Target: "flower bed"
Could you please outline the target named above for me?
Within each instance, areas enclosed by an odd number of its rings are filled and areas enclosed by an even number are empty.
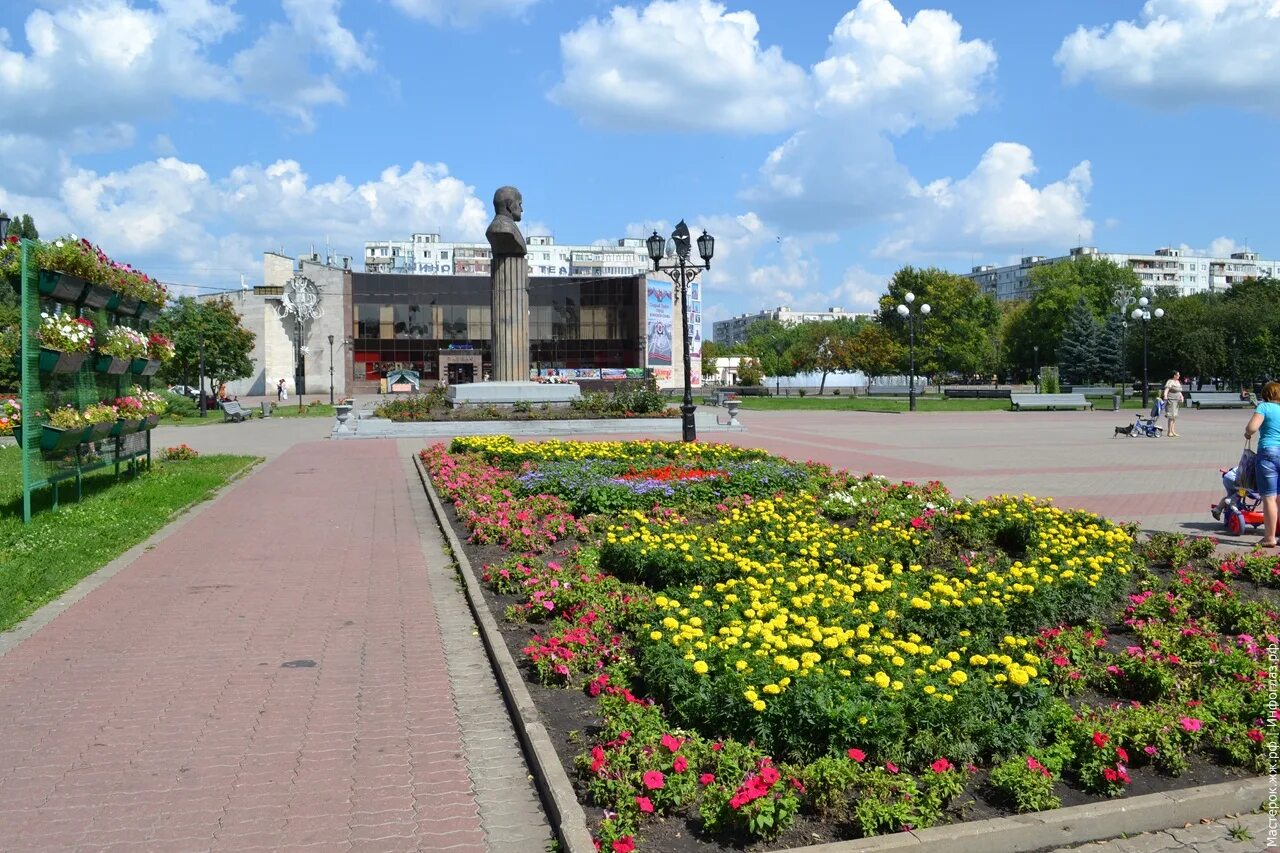
[[[693,849],[712,840],[731,845],[776,837],[782,845],[852,837],[1223,779],[1262,770],[1267,646],[1276,643],[1278,560],[1271,555],[1212,561],[1212,546],[1158,537],[1142,552],[1127,529],[1026,496],[954,501],[940,484],[891,483],[721,445],[630,442],[519,444],[502,436],[466,438],[423,451],[423,460],[482,562],[492,605],[507,616],[507,639],[524,662],[547,720],[570,720],[557,732],[605,849]]]

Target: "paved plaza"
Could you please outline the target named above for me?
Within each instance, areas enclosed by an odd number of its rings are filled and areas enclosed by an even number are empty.
[[[185,442],[201,452],[255,452],[269,461],[89,584],[96,587],[37,630],[34,622],[0,639],[0,818],[6,850],[381,849],[540,851],[550,836],[491,672],[408,459],[421,440],[324,441],[330,421],[280,420],[156,430],[156,447]],[[1143,529],[1219,534],[1207,511],[1220,494],[1218,470],[1239,455],[1246,412],[1187,412],[1178,439],[1111,438],[1123,415],[1102,412],[918,414],[747,411],[742,416],[747,432],[706,432],[704,436],[899,479],[942,479],[956,494],[1030,493],[1138,523]],[[1079,848],[1107,853],[1260,850],[1266,816],[1242,818],[1254,841],[1232,841],[1230,820]],[[1223,540],[1239,547],[1257,539]]]

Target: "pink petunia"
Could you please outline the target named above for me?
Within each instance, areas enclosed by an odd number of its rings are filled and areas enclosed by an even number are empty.
[[[891,761],[885,761],[884,767],[889,773],[894,774],[899,773],[899,767]]]
[[[712,784],[715,780],[715,776],[710,773],[703,773],[699,778],[699,783],[703,785],[708,785]]]
[[[953,765],[945,757],[941,757],[931,764],[931,770],[935,773],[943,773],[953,769]]]
[[[865,759],[866,755],[862,750],[855,748],[850,748],[847,753],[849,758],[858,763],[862,763]]]
[[[1109,739],[1107,735],[1103,733],[1094,731],[1092,739],[1096,747],[1101,748],[1105,746]]]
[[[686,758],[682,755],[677,755],[673,763],[673,768],[676,773],[684,773],[688,765]]]
[[[652,790],[662,789],[665,784],[665,777],[662,772],[655,770],[644,772],[642,779],[643,783],[647,789]]]
[[[642,813],[654,813],[654,807],[651,800],[647,797],[637,796],[635,800],[637,806]]]
[[[635,846],[634,838],[631,836],[625,836],[612,843],[613,853],[633,853]]]
[[[1185,732],[1197,732],[1201,730],[1203,726],[1202,721],[1196,718],[1188,717],[1183,717],[1178,721]]]

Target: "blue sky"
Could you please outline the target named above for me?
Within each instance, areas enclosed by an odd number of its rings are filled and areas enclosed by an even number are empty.
[[[264,249],[301,253],[324,245],[359,258],[364,241],[438,230],[447,239],[481,239],[493,189],[509,182],[524,191],[527,232],[553,233],[560,243],[584,243],[669,230],[680,217],[720,238],[705,297],[707,320],[770,306],[870,308],[891,272],[907,263],[962,270],[1027,254],[1059,254],[1080,242],[1115,251],[1148,251],[1164,244],[1216,252],[1248,246],[1270,257],[1280,252],[1267,230],[1280,188],[1273,149],[1280,104],[1280,16],[1274,0],[889,1],[659,0],[622,4],[569,0],[38,0],[0,5],[0,208],[35,214],[44,236],[73,231],[168,281],[206,288],[259,280]]]

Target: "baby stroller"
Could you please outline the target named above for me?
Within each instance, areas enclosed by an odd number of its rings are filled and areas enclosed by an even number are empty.
[[[1163,432],[1163,427],[1157,426],[1156,417],[1140,413],[1135,416],[1134,423],[1122,431],[1131,437],[1160,437]]]
[[[1242,535],[1248,527],[1260,527],[1263,523],[1263,514],[1260,508],[1260,495],[1252,489],[1242,488],[1238,485],[1238,466],[1222,470],[1222,483],[1226,494],[1211,510],[1213,518],[1221,521],[1228,532],[1233,535]]]

